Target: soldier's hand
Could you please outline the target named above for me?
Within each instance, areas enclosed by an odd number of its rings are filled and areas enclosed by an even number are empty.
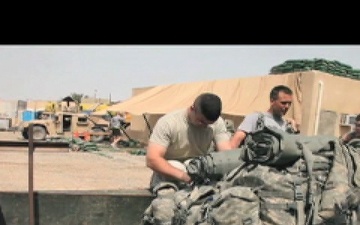
[[[181,177],[181,181],[186,182],[184,183],[190,184],[192,181],[191,177],[185,172],[183,172],[183,175]]]
[[[203,161],[202,163],[201,157],[199,157],[192,159],[186,166],[187,174],[190,178],[192,182],[193,182],[196,184],[201,184],[203,183],[205,178],[206,178],[206,173],[205,175],[206,170],[204,168]]]
[[[285,118],[286,122],[290,124],[296,133],[298,131],[298,127],[295,120],[291,118]]]

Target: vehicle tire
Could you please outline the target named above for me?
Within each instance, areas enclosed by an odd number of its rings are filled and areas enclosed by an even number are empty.
[[[36,140],[45,140],[46,138],[47,133],[46,129],[42,126],[36,126],[36,124],[33,128],[33,139]]]
[[[103,135],[91,135],[90,141],[91,139],[91,141],[96,143],[101,142],[104,140],[105,136]],[[102,129],[97,127],[93,128],[92,127],[92,132],[96,133],[97,132],[106,132]]]
[[[29,138],[28,133],[28,129],[26,128],[22,131],[22,135],[24,139],[28,139]]]

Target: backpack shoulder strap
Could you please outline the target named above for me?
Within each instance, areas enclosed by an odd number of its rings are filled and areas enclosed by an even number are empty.
[[[258,118],[256,125],[256,130],[260,130],[264,129],[265,125],[265,116],[263,112],[258,112],[259,115]],[[283,119],[286,124],[285,132],[286,131],[288,133],[295,134],[299,132],[296,132],[291,123],[287,121],[284,119]]]
[[[264,113],[260,112],[258,112],[258,118],[256,124],[256,130],[262,130],[265,126],[265,121],[264,123],[265,118]]]

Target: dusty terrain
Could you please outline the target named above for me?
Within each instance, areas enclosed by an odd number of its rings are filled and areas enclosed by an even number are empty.
[[[75,152],[68,149],[42,148],[36,148],[33,154],[33,187],[34,191],[51,190],[106,190],[129,189],[143,189],[147,188],[152,171],[145,166],[145,156],[131,154],[126,151],[128,149],[116,150],[107,147],[103,147],[96,151],[79,151]],[[22,147],[8,147],[0,146],[0,191],[27,191],[29,187],[29,157],[28,148]],[[0,132],[0,140],[23,140],[19,133],[9,132]]]

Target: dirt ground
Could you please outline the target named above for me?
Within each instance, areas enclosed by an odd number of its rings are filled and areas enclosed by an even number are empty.
[[[96,151],[72,151],[68,149],[46,148],[36,148],[33,154],[33,191],[84,190],[107,190],[130,189],[144,189],[148,187],[151,174],[151,170],[145,166],[145,156],[127,153],[128,149],[114,150],[108,147],[103,147]],[[0,146],[0,191],[28,191],[29,185],[29,157],[28,148],[24,147],[8,147]],[[18,132],[0,132],[0,140],[23,140]]]

